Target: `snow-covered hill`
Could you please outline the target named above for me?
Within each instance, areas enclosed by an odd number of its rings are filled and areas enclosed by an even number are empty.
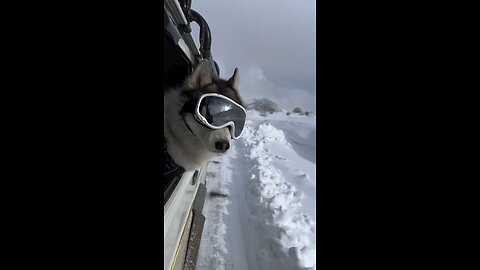
[[[241,138],[235,141],[229,153],[210,162],[207,175],[207,186],[208,192],[203,212],[206,218],[196,269],[233,269],[237,270],[276,269],[316,269],[316,211],[315,207],[316,189],[316,142],[316,117],[281,113],[270,114],[265,117],[254,111],[249,111],[246,127]]]

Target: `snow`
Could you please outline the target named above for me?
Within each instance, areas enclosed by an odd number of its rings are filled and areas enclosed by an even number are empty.
[[[253,111],[248,111],[246,126],[241,138],[234,142],[228,154],[214,159],[208,166],[207,181],[207,195],[203,212],[206,218],[196,269],[229,269],[240,270],[271,269],[316,269],[316,211],[315,207],[316,191],[316,160],[315,155],[316,115],[307,116],[292,114],[288,116],[283,112],[269,114],[264,117]]]

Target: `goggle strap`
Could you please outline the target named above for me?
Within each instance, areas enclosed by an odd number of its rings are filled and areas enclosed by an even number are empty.
[[[198,100],[199,99],[193,99],[195,100],[190,100],[184,104],[184,105],[180,111],[180,113],[178,114],[182,115],[186,113],[194,113],[195,111]]]
[[[186,90],[185,94],[190,97],[189,101],[186,102],[180,111],[179,115],[181,115],[187,113],[195,113],[196,106],[198,101],[200,97],[195,98],[190,95],[189,92],[193,92],[203,90],[210,86],[215,84],[215,82],[213,82],[208,84],[207,84],[199,88],[194,89]]]

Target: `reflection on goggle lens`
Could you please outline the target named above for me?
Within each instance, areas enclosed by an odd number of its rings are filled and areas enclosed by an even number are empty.
[[[244,127],[246,116],[244,109],[233,103],[227,99],[219,96],[206,96],[201,99],[199,107],[199,111],[200,115],[204,117],[209,124],[215,127],[220,127],[230,122],[233,122],[235,126],[235,132],[234,136],[237,137],[241,134]]]

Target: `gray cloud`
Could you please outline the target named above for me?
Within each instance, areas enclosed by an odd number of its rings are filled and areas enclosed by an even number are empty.
[[[246,0],[192,0],[192,8],[199,12],[207,21],[211,29],[212,35],[212,53],[220,68],[222,77],[227,78],[232,75],[234,67],[238,67],[240,71],[241,93],[245,99],[266,97],[275,101],[282,107],[290,110],[294,107],[301,106],[308,110],[315,110],[316,74],[316,66],[315,37],[316,33],[315,16],[315,0],[264,0],[260,1]],[[198,27],[193,25],[193,32],[198,40]]]

